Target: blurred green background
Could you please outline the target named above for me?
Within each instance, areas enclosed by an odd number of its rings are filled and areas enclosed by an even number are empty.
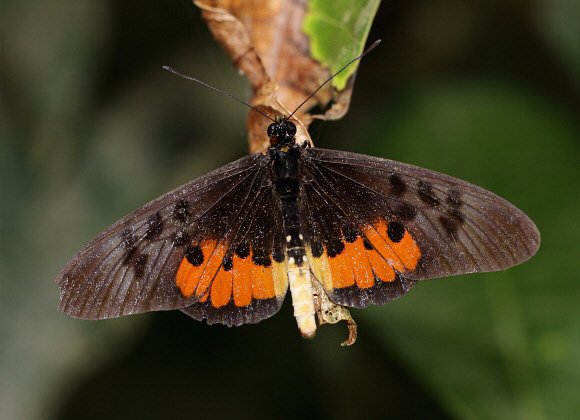
[[[580,412],[579,288],[580,232],[580,54],[579,3],[573,0],[531,1],[383,1],[368,40],[383,39],[382,45],[362,60],[349,113],[342,120],[317,127],[314,144],[396,159],[453,175],[495,192],[525,211],[539,226],[543,242],[537,255],[525,264],[501,273],[476,274],[421,283],[408,295],[382,307],[351,311],[359,325],[359,339],[351,349],[338,346],[346,337],[346,325],[322,326],[314,342],[300,338],[288,298],[279,315],[258,324],[231,329],[195,322],[179,312],[156,313],[97,322],[70,319],[57,311],[59,292],[54,280],[61,267],[90,239],[129,212],[172,188],[246,153],[244,119],[247,110],[234,101],[161,70],[167,64],[245,99],[249,88],[210,36],[197,8],[187,1],[78,0],[3,2],[0,115],[1,286],[0,291],[0,415],[2,419],[312,418],[577,419]]]

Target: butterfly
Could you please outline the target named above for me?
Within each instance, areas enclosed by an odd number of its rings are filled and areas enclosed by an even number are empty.
[[[298,120],[279,116],[268,128],[269,146],[266,151],[246,156],[189,182],[145,205],[117,222],[86,245],[62,270],[56,279],[61,291],[60,310],[70,316],[86,319],[100,319],[153,311],[178,309],[195,319],[232,326],[258,322],[275,314],[280,308],[289,289],[298,327],[304,337],[313,337],[317,329],[315,314],[321,315],[320,299],[336,307],[366,308],[371,304],[380,305],[405,294],[421,280],[474,272],[503,270],[523,262],[536,253],[540,243],[540,234],[533,222],[520,210],[495,194],[456,178],[404,163],[355,153],[312,147],[310,142],[297,135]]]

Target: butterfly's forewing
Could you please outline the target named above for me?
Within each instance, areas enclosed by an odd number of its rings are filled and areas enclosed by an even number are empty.
[[[273,314],[279,307],[287,286],[285,277],[273,276],[271,270],[257,277],[260,284],[255,286],[248,278],[248,270],[256,268],[254,263],[247,264],[259,249],[258,255],[273,249],[272,241],[247,240],[248,227],[256,218],[256,212],[251,210],[257,201],[272,206],[268,163],[264,155],[257,154],[248,156],[202,176],[147,204],[116,223],[84,247],[61,271],[56,280],[61,289],[61,310],[71,316],[88,319],[100,319],[155,310],[181,309],[195,317],[210,317],[209,321],[231,324],[256,321]],[[276,225],[280,215],[273,211],[267,215],[261,214],[265,224]],[[239,305],[242,315],[234,319],[225,308],[229,305]],[[241,254],[243,258],[235,256],[235,248],[247,250]],[[193,309],[200,305],[209,306],[213,311]],[[231,285],[224,284],[223,271],[228,271],[227,279]],[[259,305],[268,299],[268,305]]]
[[[312,148],[305,151],[303,161],[304,194],[302,199],[305,234],[314,273],[321,281],[331,300],[341,305],[365,307],[371,303],[380,304],[406,293],[419,280],[476,272],[501,270],[523,262],[533,255],[539,247],[540,235],[532,221],[516,207],[491,192],[455,178],[407,164],[348,152]]]

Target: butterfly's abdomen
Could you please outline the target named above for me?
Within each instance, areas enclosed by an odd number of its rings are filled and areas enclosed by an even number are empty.
[[[300,165],[299,161],[301,153],[299,146],[291,146],[287,151],[272,149],[270,153],[273,161],[272,170],[275,189],[280,199],[280,206],[283,217],[286,255],[289,286],[292,297],[295,317],[302,335],[309,338],[313,338],[316,330],[314,303],[311,278],[304,247],[303,236],[300,225],[299,205],[300,183]]]

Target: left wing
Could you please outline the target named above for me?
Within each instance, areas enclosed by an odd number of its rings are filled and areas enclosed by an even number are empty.
[[[216,322],[232,325],[258,321],[276,313],[280,307],[287,288],[287,278],[280,274],[279,263],[270,259],[275,249],[274,239],[283,244],[281,237],[270,238],[258,229],[276,229],[281,219],[272,203],[269,161],[265,155],[254,154],[233,162],[185,184],[149,203],[117,222],[86,245],[61,271],[56,280],[61,289],[61,311],[73,317],[88,319],[100,319],[157,310],[180,309],[197,319],[207,318],[209,323]],[[256,210],[257,206],[270,211],[268,215]]]

